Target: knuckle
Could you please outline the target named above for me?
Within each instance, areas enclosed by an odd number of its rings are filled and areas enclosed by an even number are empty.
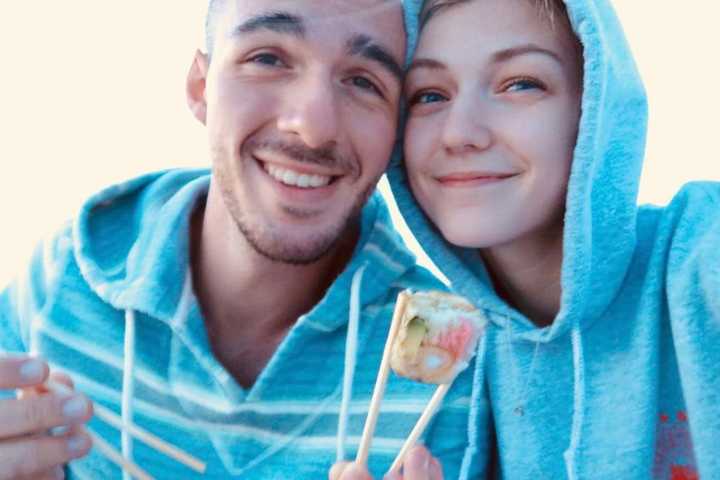
[[[52,437],[44,437],[36,441],[33,451],[33,455],[35,459],[37,470],[47,471],[57,467],[69,461],[70,457],[66,444],[67,440],[61,437],[56,438]]]
[[[23,414],[23,419],[30,429],[39,429],[47,426],[50,414],[48,404],[49,403],[38,397],[36,397],[24,402]]]

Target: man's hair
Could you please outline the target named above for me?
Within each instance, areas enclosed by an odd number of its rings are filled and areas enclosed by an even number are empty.
[[[205,44],[208,56],[211,58],[218,26],[218,21],[226,5],[226,0],[209,0],[205,22]]]
[[[565,4],[563,0],[527,0],[535,5],[540,16],[549,20],[554,28],[558,19],[569,26],[569,20]],[[425,0],[420,18],[421,29],[431,17],[440,11],[458,4],[465,3],[475,0]]]

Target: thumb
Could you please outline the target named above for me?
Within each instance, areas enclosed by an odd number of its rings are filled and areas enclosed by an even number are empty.
[[[373,480],[367,469],[364,467],[352,462],[342,462],[334,465],[331,470],[329,476],[329,480]]]

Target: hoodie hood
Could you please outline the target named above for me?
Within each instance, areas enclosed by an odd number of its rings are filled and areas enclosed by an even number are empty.
[[[514,336],[534,341],[549,341],[576,328],[583,329],[602,316],[619,291],[627,272],[636,247],[637,194],[646,137],[647,109],[645,92],[619,21],[610,3],[605,0],[567,0],[566,5],[572,27],[583,46],[584,70],[582,110],[566,198],[561,308],[552,326],[540,329],[497,296],[483,266],[478,269],[479,257],[470,249],[457,248],[446,242],[417,204],[410,189],[401,155],[396,155],[388,171],[391,187],[401,212],[420,244],[451,283],[453,290],[467,297],[486,312],[498,327],[506,328],[509,318]],[[412,46],[416,43],[418,24],[417,17],[408,19]],[[412,11],[417,12],[422,1],[417,0]]]
[[[148,174],[103,190],[89,199],[82,207],[74,226],[74,254],[80,270],[91,289],[104,301],[121,311],[136,311],[167,322],[174,316],[185,284],[177,279],[185,279],[189,263],[189,228],[191,212],[196,202],[205,197],[209,184],[208,171],[199,169]]]

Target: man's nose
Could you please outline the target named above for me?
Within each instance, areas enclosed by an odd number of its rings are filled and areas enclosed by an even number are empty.
[[[314,75],[305,79],[292,90],[292,94],[285,99],[283,111],[279,115],[277,121],[278,129],[282,132],[298,136],[304,144],[311,148],[319,148],[337,142],[341,131],[340,108],[338,94],[333,87],[331,79],[323,75]]]

